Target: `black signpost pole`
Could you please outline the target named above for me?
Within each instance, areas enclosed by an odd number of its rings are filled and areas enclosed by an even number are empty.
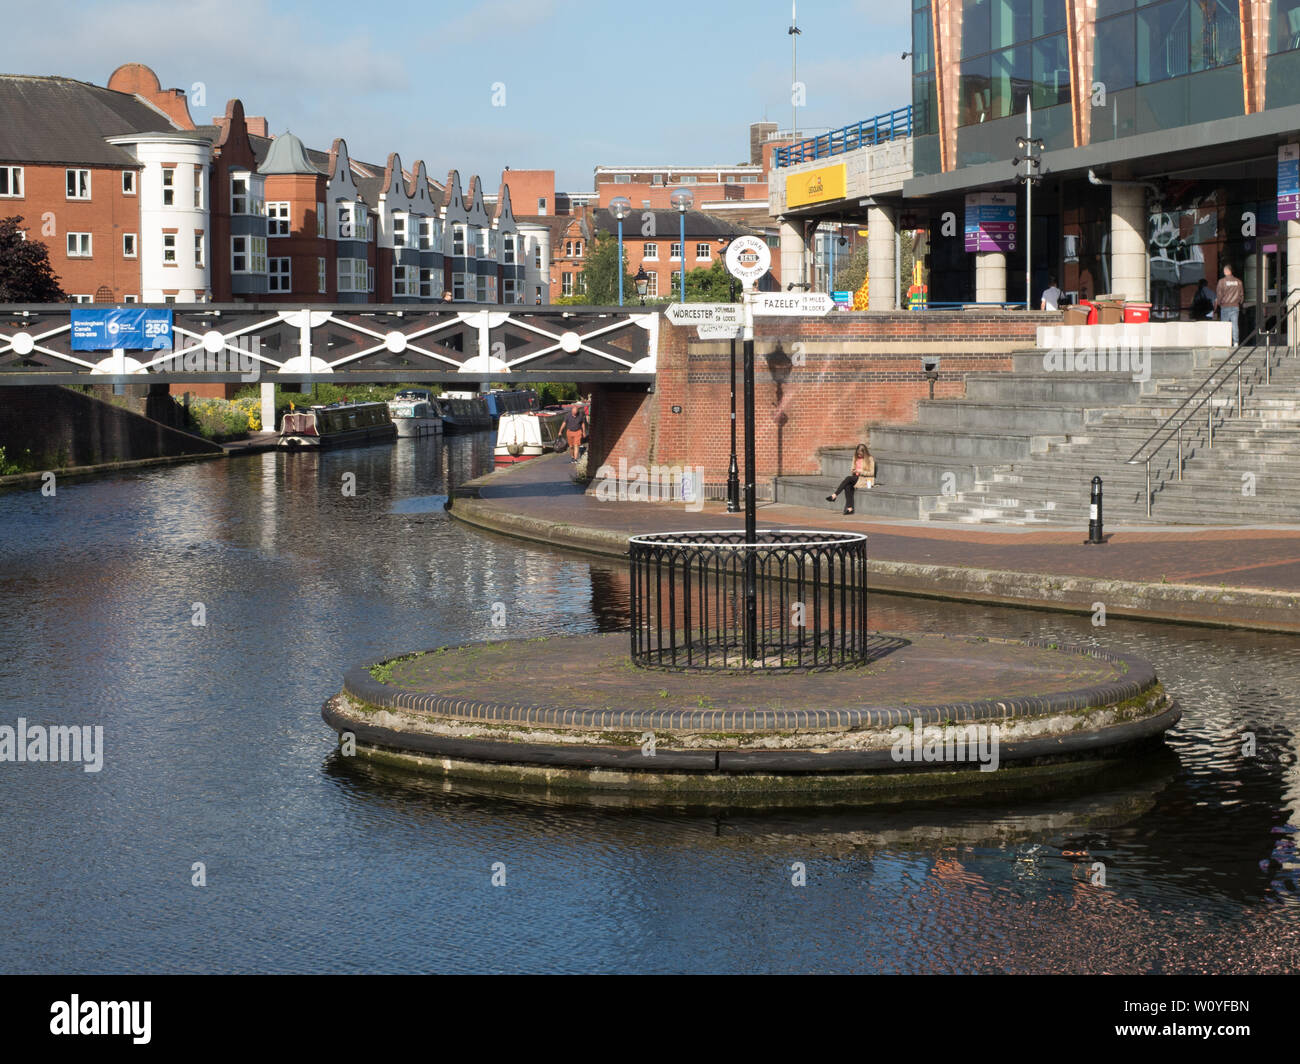
[[[751,310],[747,306],[745,335],[743,348],[745,467],[746,484],[745,497],[745,537],[746,541],[745,566],[746,628],[746,653],[751,663],[758,658],[758,642],[756,568],[756,474],[754,393],[755,389],[754,366],[754,346]]]
[[[736,339],[733,333],[730,343],[730,456],[727,486],[727,513],[739,513],[739,497],[740,491],[737,455],[736,373]],[[735,301],[735,282],[733,277],[729,291],[733,302]]]

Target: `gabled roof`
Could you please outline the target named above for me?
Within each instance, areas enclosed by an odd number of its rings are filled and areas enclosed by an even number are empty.
[[[114,166],[138,166],[136,159],[125,149],[105,142],[105,137],[144,132],[173,132],[179,128],[157,108],[126,94],[68,78],[0,74],[0,163],[66,163]]]

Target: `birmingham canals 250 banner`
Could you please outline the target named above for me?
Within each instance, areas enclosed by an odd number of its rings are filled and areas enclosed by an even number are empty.
[[[147,308],[133,309],[113,308],[95,309],[72,308],[71,313],[71,349],[84,351],[172,349],[173,311]]]
[[[1002,251],[1015,251],[1017,237],[1016,198],[1013,193],[975,193],[966,195],[965,208],[965,251],[970,252]]]

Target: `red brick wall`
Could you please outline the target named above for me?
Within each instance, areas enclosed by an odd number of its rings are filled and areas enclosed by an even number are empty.
[[[51,267],[67,295],[84,294],[94,297],[101,286],[111,287],[114,302],[121,302],[124,295],[142,296],[139,251],[140,218],[138,194],[122,194],[122,168],[78,167],[91,170],[90,200],[69,200],[66,196],[66,166],[23,164],[24,196],[0,199],[0,216],[22,216],[27,238],[47,245]],[[67,233],[91,233],[91,258],[67,256]],[[137,258],[124,258],[122,240],[125,233],[137,234]]]
[[[318,204],[327,203],[325,175],[281,174],[266,176],[265,197],[267,202],[290,202],[290,235],[286,237],[268,236],[268,259],[290,257],[292,292],[288,293],[269,293],[260,299],[266,302],[321,303],[335,302],[337,298],[337,274],[334,245],[326,238],[317,237]],[[318,257],[326,260],[326,293],[318,293]]]
[[[917,401],[930,394],[921,366],[921,353],[938,353],[941,358],[941,376],[935,387],[935,398],[963,396],[967,373],[1010,372],[1012,351],[1034,345],[1038,325],[1058,320],[1060,316],[1018,313],[982,314],[931,312],[766,319],[756,328],[755,393],[757,478],[818,473],[818,448],[856,444],[874,424],[915,422]],[[657,380],[653,395],[638,395],[597,387],[593,396],[593,468],[625,458],[629,465],[703,465],[707,484],[725,482],[730,450],[730,355],[728,342],[699,342],[693,329],[675,327],[661,322]],[[743,358],[737,343],[737,449],[743,466]],[[797,345],[846,344],[848,349],[829,353]],[[976,352],[962,346],[973,342],[989,346]]]
[[[511,170],[502,172],[501,183],[509,185],[512,210],[518,215],[537,215],[539,198],[546,199],[546,214],[553,217],[556,213],[555,198],[555,170]]]

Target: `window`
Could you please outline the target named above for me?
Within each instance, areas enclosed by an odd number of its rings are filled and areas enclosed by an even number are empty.
[[[232,272],[247,273],[265,273],[267,268],[266,247],[266,237],[233,236],[232,241]]]
[[[619,184],[630,184],[632,180],[631,174],[617,174],[614,178],[614,183]]]
[[[707,261],[711,259],[711,246],[707,243],[696,243],[696,257],[697,261]]]
[[[477,232],[477,253],[479,257],[495,257],[494,240],[494,234],[489,230],[480,228]]]
[[[318,267],[317,274],[318,294],[325,294],[327,291],[327,260],[323,257],[317,257],[317,263]]]
[[[576,276],[576,288],[579,294],[586,294],[587,288],[585,277],[585,273],[580,272]]]
[[[201,231],[194,232],[194,264],[196,268],[201,268],[205,266],[206,259],[205,250],[205,234]]]
[[[175,181],[175,167],[164,167],[162,171],[162,201],[164,206],[174,206]]]
[[[136,175],[134,171],[130,170],[122,171],[122,191],[124,195],[135,195],[136,191]]]
[[[174,304],[177,302],[177,298],[175,294],[165,295],[163,300],[165,304]]]
[[[138,303],[138,296],[133,294],[123,295],[123,303],[130,304]]]
[[[66,239],[67,257],[92,257],[92,235],[88,233],[68,233]]]
[[[477,301],[480,303],[490,303],[495,302],[495,296],[494,292],[495,282],[495,278],[490,278],[483,275],[478,275],[476,279],[477,281]]]
[[[562,296],[569,296],[573,295],[573,274],[566,272],[561,276],[561,292]]]
[[[434,220],[430,218],[421,218],[419,222],[419,245],[421,250],[432,250],[434,247]]]
[[[573,254],[575,258],[583,258],[583,241],[578,240],[574,242],[574,250]]]
[[[69,302],[84,304],[89,304],[93,302],[93,296],[88,294],[76,294],[69,296]]]
[[[539,286],[535,286],[535,305],[541,305],[543,301],[542,296],[542,288]]]
[[[318,238],[324,238],[327,236],[325,207],[325,203],[316,203],[316,234]]]
[[[655,242],[649,242],[644,245],[643,258],[650,260],[658,260],[658,244]]]
[[[403,297],[414,296],[418,294],[418,288],[417,284],[418,272],[415,267],[397,265],[393,269],[393,297]]]
[[[177,265],[176,250],[176,233],[165,233],[162,238],[162,246],[163,250],[162,257],[163,264],[173,266]]]
[[[249,174],[232,174],[231,181],[231,214],[242,215],[249,213],[250,196],[249,191]]]
[[[267,202],[268,236],[273,237],[286,237],[290,235],[290,202]]]
[[[543,264],[542,247],[540,241],[536,245],[534,251],[534,268],[539,270],[543,268]]]
[[[681,259],[682,255],[682,244],[679,242],[672,242],[670,245],[670,261],[677,261]]]
[[[367,266],[366,277],[366,292],[374,292],[374,268]]]
[[[739,178],[739,183],[746,184],[756,184],[760,182],[760,177],[757,175],[741,175]]]
[[[679,176],[678,181],[679,184],[686,185],[696,184],[698,181],[698,176],[687,175],[685,176]]]
[[[512,235],[505,235],[503,238],[503,261],[505,265],[514,265],[516,262],[516,238]]]
[[[515,279],[507,278],[502,281],[502,302],[508,304],[515,304],[519,301]]]
[[[204,180],[202,167],[195,165],[193,173],[194,182],[193,189],[194,194],[193,201],[194,208],[201,210],[204,205]]]
[[[352,292],[366,292],[367,278],[367,265],[366,260],[346,258],[340,258],[337,263],[338,289],[339,293]]]
[[[23,167],[13,166],[0,167],[0,197],[11,197],[15,198],[23,196],[23,181],[24,171]]]
[[[132,233],[123,234],[123,248],[122,253],[124,258],[136,258],[138,255],[137,234]]]
[[[291,291],[291,259],[287,257],[270,258],[268,263],[269,292],[277,292],[286,293]]]
[[[655,272],[648,273],[647,297],[658,297],[658,274]]]
[[[467,275],[463,273],[454,273],[453,276],[452,288],[453,300],[458,301],[464,301],[466,298],[466,281]]]
[[[367,241],[369,237],[368,230],[368,214],[364,205],[360,203],[344,202],[338,205],[338,215],[339,239],[348,240]]]
[[[652,185],[657,186],[663,186],[665,183],[665,177],[661,174],[655,174],[652,178]]]
[[[466,255],[466,226],[457,224],[453,226],[453,255],[462,257]]]
[[[426,299],[430,299],[434,297],[435,293],[435,270],[427,268],[421,268],[419,272],[419,297]]]
[[[547,213],[547,197],[539,197],[537,203],[537,212],[539,216],[545,216]]]
[[[405,248],[407,245],[407,226],[408,220],[405,214],[394,213],[392,217],[392,226],[393,248]]]
[[[90,169],[68,169],[65,171],[66,177],[66,198],[72,200],[89,200],[91,196]]]

